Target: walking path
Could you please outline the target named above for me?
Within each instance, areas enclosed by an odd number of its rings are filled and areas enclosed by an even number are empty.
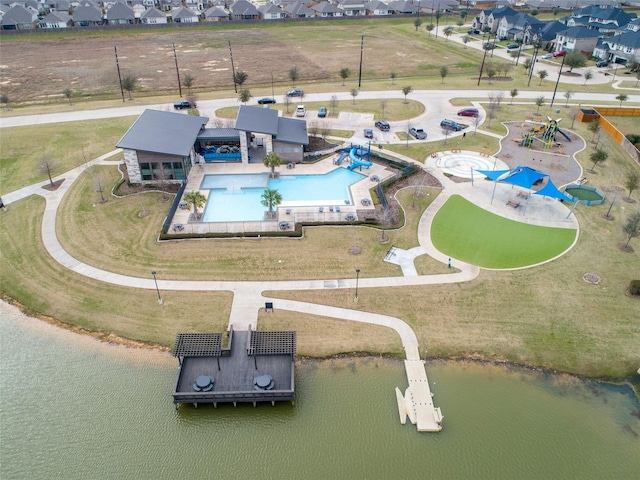
[[[404,412],[418,427],[419,431],[436,431],[441,429],[442,414],[433,404],[423,363],[420,356],[417,338],[410,326],[399,318],[349,309],[289,300],[265,298],[263,291],[281,291],[348,288],[353,290],[356,286],[356,279],[326,279],[321,280],[275,281],[194,281],[158,280],[158,286],[164,290],[213,291],[226,290],[234,293],[229,323],[237,330],[255,329],[257,325],[257,314],[267,301],[274,303],[275,308],[384,326],[395,330],[400,337],[406,354],[406,368],[409,385],[402,403],[399,396],[399,407],[403,404]],[[486,203],[488,182],[482,187],[472,187],[450,181],[436,165],[429,163],[430,171],[440,179],[444,189],[425,213],[420,221],[417,234],[420,245],[404,253],[398,261],[402,268],[404,276],[396,277],[360,278],[358,288],[394,287],[466,282],[474,279],[479,275],[480,268],[448,257],[435,249],[431,241],[429,232],[434,214],[452,194],[460,194],[475,203]],[[51,191],[41,188],[49,182],[41,182],[4,195],[2,200],[7,205],[34,194],[44,197],[46,202],[42,228],[42,237],[45,248],[54,259],[66,268],[95,280],[132,288],[155,289],[154,280],[123,275],[96,268],[79,261],[64,250],[57,237],[55,225],[57,212],[62,199],[69,188],[88,167],[97,164],[114,164],[105,160],[113,155],[115,150],[53,179],[65,181],[57,190]],[[436,275],[417,275],[412,259],[421,254],[426,254],[444,263],[453,263],[458,272]],[[442,92],[437,92],[438,102],[448,102]],[[569,223],[573,226],[577,224],[574,217]],[[5,121],[10,119],[3,119],[2,126],[8,126]],[[536,221],[533,215],[527,221]],[[497,204],[491,210],[498,211]],[[429,95],[432,103],[437,101]],[[31,119],[37,123],[39,119]]]

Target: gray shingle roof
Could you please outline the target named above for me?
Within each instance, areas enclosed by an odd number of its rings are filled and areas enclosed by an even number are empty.
[[[277,135],[278,131],[278,110],[261,108],[243,105],[244,106],[240,106],[235,125],[235,129],[245,131],[263,133],[273,135]]]
[[[152,152],[185,157],[188,156],[200,131],[208,121],[207,117],[202,117],[148,109],[142,113],[116,145],[119,148]]]
[[[278,118],[278,132],[275,138],[279,141],[297,144],[308,145],[308,139],[306,121],[302,120],[283,117]]]
[[[102,22],[102,12],[98,8],[91,6],[79,6],[74,10],[73,17],[74,22]]]

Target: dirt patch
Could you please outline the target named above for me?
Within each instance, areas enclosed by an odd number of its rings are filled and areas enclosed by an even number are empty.
[[[599,276],[595,274],[591,273],[585,273],[582,278],[585,282],[596,285],[600,283],[601,280]]]
[[[58,189],[62,184],[65,180],[64,178],[48,184],[42,186],[43,189],[50,191],[54,191]]]

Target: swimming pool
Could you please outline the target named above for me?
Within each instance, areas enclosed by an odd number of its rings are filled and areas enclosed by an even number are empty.
[[[210,190],[203,216],[203,222],[262,221],[267,208],[260,203],[262,194],[266,188],[279,191],[283,199],[280,207],[331,206],[353,204],[349,188],[353,184],[363,179],[365,175],[342,168],[338,168],[326,174],[310,175],[281,175],[279,179],[269,179],[267,174],[205,175],[200,188]]]

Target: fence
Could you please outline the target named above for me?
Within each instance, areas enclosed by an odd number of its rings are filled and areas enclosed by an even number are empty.
[[[175,196],[167,216],[164,221],[162,228],[162,233],[166,234],[168,231],[171,224],[173,218],[178,207],[187,184],[187,180],[183,180],[178,191]]]
[[[599,116],[598,120],[603,130],[607,132],[616,142],[618,142],[631,158],[640,164],[640,152],[637,147],[628,140],[623,133],[614,126],[605,116],[629,116],[640,117],[640,108],[631,108],[609,107],[606,108],[599,108],[595,110]]]

